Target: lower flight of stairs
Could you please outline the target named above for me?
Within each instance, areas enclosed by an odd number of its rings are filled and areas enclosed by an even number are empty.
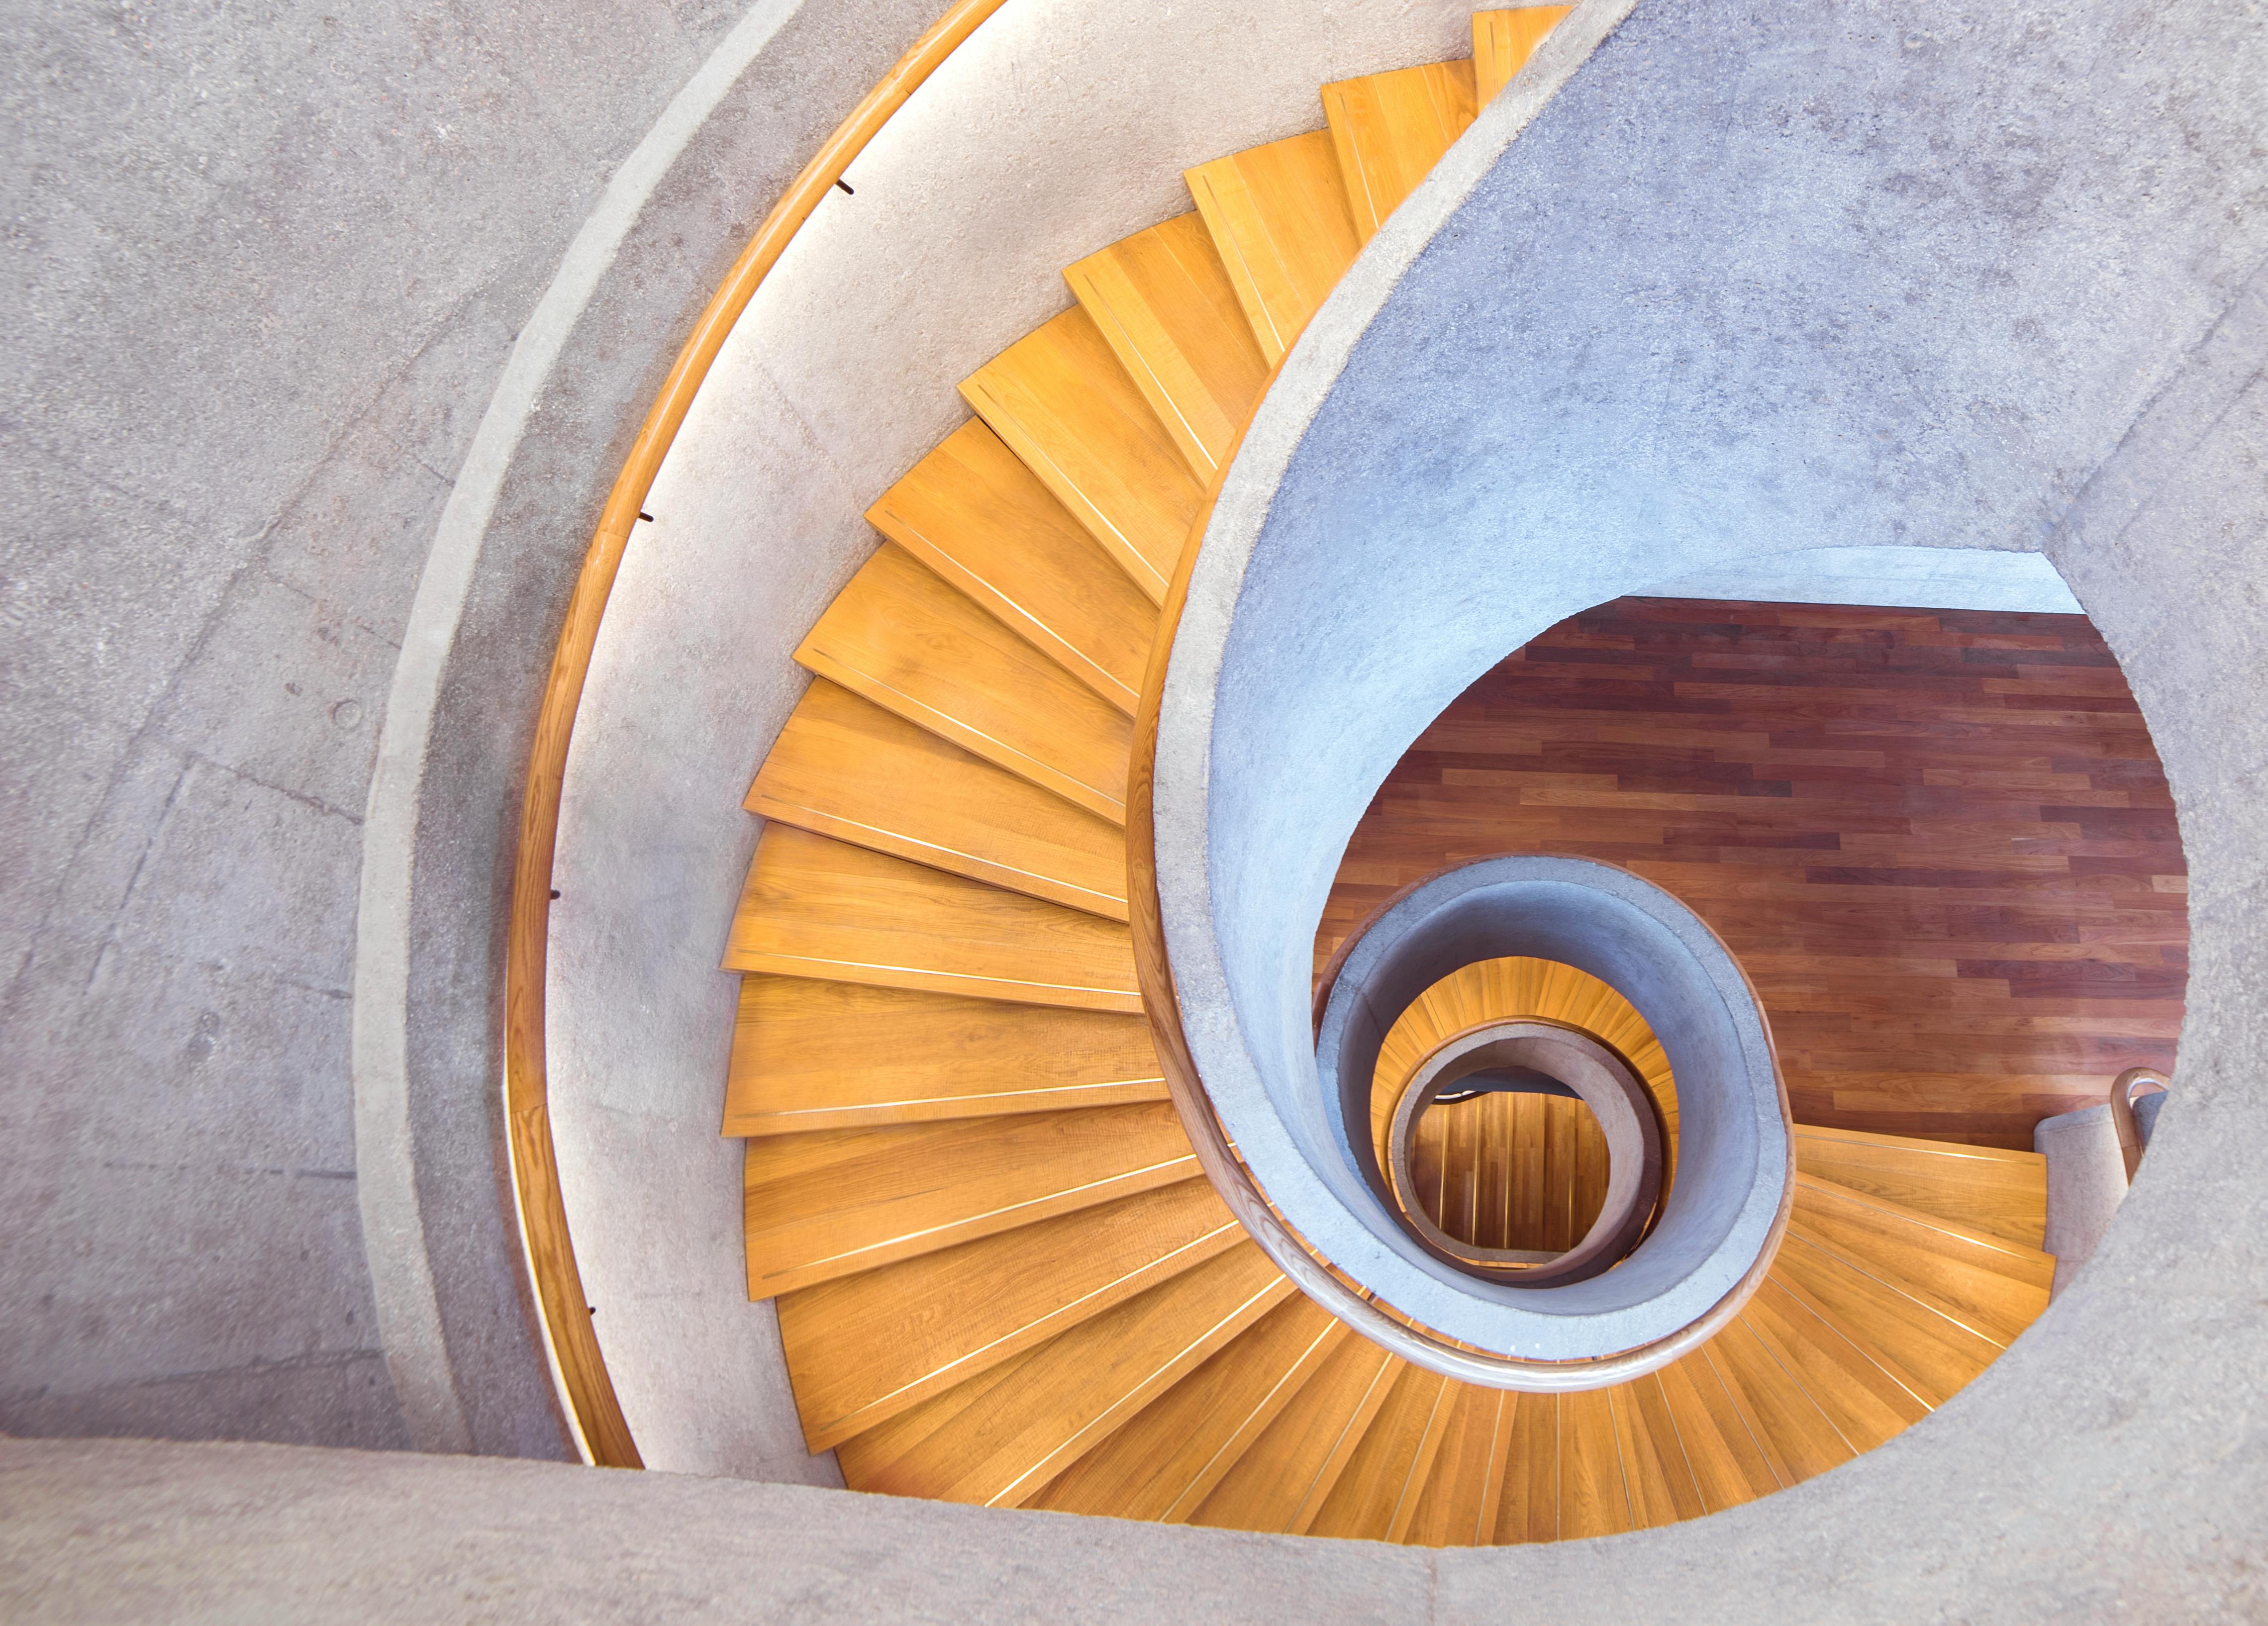
[[[976,415],[873,504],[883,546],[823,614],[798,654],[814,680],[755,779],[746,806],[767,819],[724,962],[744,975],[723,1130],[745,1138],[749,1291],[774,1300],[805,1434],[857,1490],[1248,1528],[1441,1544],[1564,1539],[1687,1519],[1790,1485],[1885,1440],[1960,1389],[2047,1301],[2043,1173],[2037,1157],[1823,1129],[1801,1131],[1794,1217],[1765,1286],[1725,1333],[1658,1375],[1561,1398],[1475,1388],[1405,1365],[1303,1299],[1233,1220],[1198,1170],[1152,1048],[1132,963],[1123,830],[1133,717],[1162,599],[1201,498],[1269,372],[1359,248],[1565,10],[1526,8],[1475,17],[1475,56],[1326,86],[1324,129],[1201,165],[1187,176],[1197,210],[1094,254],[1065,273],[1077,302],[962,384]],[[1616,1028],[1675,1129],[1674,1083],[1639,1039]],[[1599,1033],[1619,1019],[1587,990]]]

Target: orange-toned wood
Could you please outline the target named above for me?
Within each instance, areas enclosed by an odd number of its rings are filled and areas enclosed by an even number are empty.
[[[1234,1246],[1241,1235],[1207,1183],[1190,1181],[781,1296],[777,1301],[782,1339],[809,1448],[823,1451]]]
[[[1142,1008],[1130,962],[1127,929],[1112,922],[776,823],[761,836],[724,956],[725,969],[765,972],[1096,1010],[1138,1012]]]
[[[1929,1409],[1851,1343],[1773,1282],[1767,1282],[1743,1312],[1749,1325],[1786,1372],[1807,1392],[1855,1451],[1872,1450],[1926,1414]]]
[[[961,390],[969,404],[1123,568],[1144,593],[1161,601],[1202,493],[1202,484],[1085,310],[1075,306],[1027,335],[963,382]]]
[[[1270,366],[1277,364],[1338,280],[1359,248],[1329,133],[1317,130],[1233,154],[1185,171],[1185,178],[1262,354]]]
[[[1557,1541],[1560,1534],[1558,1498],[1560,1432],[1559,1396],[1521,1393],[1513,1396],[1509,1442],[1492,1544],[1507,1545]]]
[[[1667,1367],[1656,1376],[1697,1490],[1707,1512],[1718,1512],[1785,1487],[1771,1461],[1750,1432],[1749,1422],[1707,1359],[1697,1352]]]
[[[1136,705],[1156,616],[1156,605],[986,424],[973,418],[946,438],[867,511],[871,524],[1129,716]]]
[[[1366,244],[1473,120],[1476,113],[1474,64],[1468,59],[1424,65],[1329,84],[1322,88],[1322,103],[1358,239]]]
[[[1290,1284],[1248,1240],[1068,1330],[1027,1353],[995,1385],[982,1378],[944,1393],[837,1447],[846,1483],[850,1489],[1001,1505],[1023,1505],[1064,1468],[1278,1305],[1292,1291]]]
[[[1456,1383],[1444,1438],[1403,1540],[1411,1544],[1434,1547],[1484,1545],[1493,1540],[1509,1449],[1514,1401],[1513,1393]]]
[[[1593,1389],[1559,1396],[1558,1490],[1558,1537],[1566,1540],[1623,1533],[1633,1527],[1635,1522],[1609,1391]]]
[[[913,990],[753,974],[742,978],[722,1132],[728,1137],[762,1136],[1008,1115],[1165,1099],[1167,1092],[1145,1022],[1138,1016],[1020,1004]]]
[[[748,811],[825,835],[1120,921],[1126,920],[1123,832],[1116,826],[824,679],[814,680],[776,741],[743,804]]]
[[[2036,1152],[1960,1144],[1851,1130],[1801,1127],[1793,1140],[1800,1170],[1865,1195],[1885,1198],[1910,1210],[1954,1221],[2036,1250],[2043,1241],[2046,1200],[2046,1159]]]
[[[1002,4],[1002,0],[958,0],[835,129],[773,207],[702,313],[646,416],[600,515],[577,578],[541,699],[529,755],[517,849],[505,965],[506,1147],[534,1296],[556,1365],[563,1399],[585,1454],[600,1467],[643,1466],[593,1328],[569,1232],[548,1115],[545,1004],[549,902],[562,788],[576,717],[601,619],[632,528],[664,457],[726,337],[784,249],[854,158],[926,77]]]
[[[2132,1063],[2173,1068],[2187,970],[2184,865],[2169,793],[2142,719],[2101,636],[2083,617],[1624,598],[1565,621],[1504,661],[1443,710],[1387,777],[1351,840],[1317,938],[1317,966],[1379,902],[1454,859],[1494,852],[1538,852],[1616,862],[1666,887],[1701,914],[1742,961],[1768,1012],[1798,1123],[2029,1151],[2040,1117],[2100,1103],[2105,1081]]]
[[[1798,1173],[1790,1230],[1912,1291],[1923,1292],[2002,1343],[2011,1341],[2044,1309],[2054,1265],[2051,1255],[1840,1188]]]
[[[1189,1520],[1198,1525],[1295,1534],[1307,1533],[1404,1365],[1359,1336],[1340,1340],[1299,1392],[1229,1469]]]
[[[1535,6],[1476,11],[1471,16],[1476,107],[1485,107],[1513,77],[1551,28],[1573,8],[1567,6]]]
[[[1403,1541],[1444,1436],[1455,1400],[1453,1385],[1440,1376],[1405,1364],[1307,1530],[1312,1535]]]
[[[798,663],[967,750],[1114,823],[1123,823],[1125,763],[1131,728],[1125,716],[901,548],[887,542],[833,600],[795,654]]]
[[[877,1129],[852,1129],[750,1140],[744,1164],[744,1218],[750,1298],[760,1299],[1197,1176],[1193,1153],[1169,1103],[1153,1103]]]
[[[1204,479],[1219,468],[1237,428],[1257,398],[1270,366],[1246,322],[1237,293],[1201,217],[1193,211],[1136,234],[1070,267],[1064,279],[1193,471]]]
[[[1346,1333],[1345,1328],[1303,1297],[1292,1295],[1035,1495],[1026,1505],[1057,1511],[1173,1522],[1185,1520],[1256,1438],[1268,1427]]]
[[[1746,1312],[1712,1340],[1705,1351],[1728,1387],[1737,1387],[1758,1438],[1769,1444],[1778,1467],[1796,1480],[1808,1478],[1850,1460],[1856,1451],[1793,1373],[1761,1337]]]
[[[1775,1263],[1775,1275],[1821,1308],[1846,1335],[1863,1338],[1890,1358],[1903,1381],[1932,1405],[1941,1405],[1998,1357],[2003,1345],[1923,1292],[1901,1286],[1895,1279],[1876,1275],[1803,1237],[1790,1235]]]
[[[1603,1392],[1611,1405],[1631,1516],[1637,1528],[1653,1527],[1701,1516],[1706,1509],[1658,1374],[1649,1374]]]

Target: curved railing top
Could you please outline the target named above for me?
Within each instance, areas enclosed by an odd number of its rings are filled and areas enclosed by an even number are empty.
[[[576,582],[540,705],[525,787],[507,941],[505,1009],[506,1141],[531,1281],[566,1408],[586,1457],[600,1466],[641,1467],[640,1458],[591,1323],[568,1228],[549,1117],[545,1005],[552,879],[565,764],[600,623],[634,525],[668,451],[733,327],[787,247],[850,165],[917,89],[1005,0],[958,0],[873,89],[821,147],[769,213],[701,313],[655,398],[603,509]]]

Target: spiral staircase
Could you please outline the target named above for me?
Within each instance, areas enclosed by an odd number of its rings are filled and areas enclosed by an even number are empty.
[[[873,504],[881,547],[822,614],[797,654],[813,678],[745,802],[766,820],[724,962],[743,976],[723,1132],[744,1138],[748,1291],[774,1300],[805,1438],[858,1490],[1257,1530],[1462,1546],[1570,1539],[1690,1519],[1793,1485],[1884,1442],[1962,1388],[2044,1308],[2055,1261],[2043,1250],[2047,1176],[2036,1154],[1799,1126],[1792,1216],[1764,1282],[1722,1332],[1658,1372],[1559,1395],[1476,1387],[1403,1361],[1298,1293],[1202,1175],[1152,1043],[1131,944],[1125,827],[1134,721],[1163,600],[1205,496],[1275,366],[1357,254],[1565,11],[1533,7],[1476,15],[1473,56],[1324,86],[1325,128],[1189,170],[1195,210],[1092,254],[1064,271],[1076,302],[961,384],[975,415]],[[1604,1190],[1605,1146],[1580,1105],[1545,1093],[1485,1090],[1422,1117],[1405,1200],[1463,1242],[1554,1254],[1582,1236]],[[1535,1017],[1578,1028],[1629,1060],[1660,1108],[1675,1180],[1676,1085],[1659,1041],[1616,990],[1568,967],[1499,959],[1456,972],[1410,1006],[1381,1054],[1371,1106],[1377,1137],[1425,1055],[1478,1021]]]

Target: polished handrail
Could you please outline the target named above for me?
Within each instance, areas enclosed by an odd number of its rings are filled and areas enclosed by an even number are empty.
[[[2144,1148],[2132,1102],[2132,1093],[2137,1085],[2150,1085],[2154,1093],[2169,1092],[2172,1080],[2161,1071],[2141,1065],[2125,1070],[2113,1081],[2109,1096],[2110,1115],[2127,1181],[2131,1185],[2138,1171]]]
[[[506,1145],[531,1280],[563,1400],[587,1458],[600,1466],[643,1467],[592,1325],[567,1224],[549,1115],[545,1007],[549,907],[561,798],[569,748],[601,619],[633,526],[666,456],[721,348],[755,292],[822,199],[913,92],[1005,0],[957,0],[836,129],[770,210],[701,313],[639,430],[599,519],[572,592],[542,697],[529,754],[506,945],[504,1034]]]
[[[1178,995],[1164,932],[1158,882],[1153,797],[1162,698],[1172,652],[1204,535],[1245,438],[1283,366],[1280,360],[1270,373],[1216,466],[1190,526],[1163,602],[1138,709],[1128,775],[1126,835],[1130,916],[1138,981],[1161,1071],[1201,1168],[1233,1215],[1302,1293],[1366,1337],[1425,1370],[1485,1387],[1556,1393],[1600,1388],[1658,1370],[1704,1344],[1731,1321],[1762,1284],[1775,1260],[1793,1209],[1793,1181],[1786,1185],[1771,1226],[1755,1262],[1717,1303],[1679,1331],[1655,1342],[1596,1359],[1557,1362],[1524,1360],[1479,1350],[1421,1325],[1346,1277],[1281,1217],[1258,1188],[1214,1113],[1182,1026]],[[1784,1081],[1778,1090],[1782,1121],[1793,1126]],[[1335,978],[1340,956],[1326,974]]]

